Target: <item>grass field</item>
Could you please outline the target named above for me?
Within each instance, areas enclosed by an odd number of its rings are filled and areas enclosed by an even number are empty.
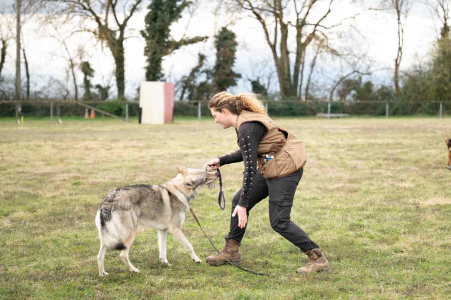
[[[131,261],[141,272],[132,275],[119,259],[119,252],[108,250],[105,262],[109,276],[99,278],[96,260],[99,245],[94,220],[98,204],[110,190],[121,186],[140,183],[161,184],[175,176],[177,165],[201,169],[206,161],[237,149],[234,129],[223,130],[210,119],[202,121],[178,119],[171,125],[152,126],[109,120],[63,120],[62,126],[47,120],[27,120],[21,125],[15,124],[13,119],[0,119],[0,299],[320,299],[427,299],[451,299],[451,214],[450,171],[446,169],[446,151],[444,140],[451,137],[451,119],[426,118],[358,119],[321,120],[310,118],[285,118],[276,120],[305,142],[308,154],[308,162],[297,192],[291,219],[303,228],[321,247],[330,261],[332,272],[301,277],[294,272],[308,260],[295,247],[272,230],[269,223],[267,201],[262,201],[251,213],[248,230],[242,244],[243,267],[271,274],[269,278],[247,274],[230,266],[212,267],[205,264],[205,257],[214,253],[191,216],[187,214],[183,230],[203,263],[194,264],[183,248],[168,236],[168,260],[174,265],[168,268],[159,264],[156,230],[141,228],[130,254]],[[223,236],[228,232],[230,201],[241,182],[242,164],[221,167],[227,202],[226,211],[221,211],[217,204],[218,188],[211,191],[205,189],[191,203],[204,227],[217,246],[223,248]]]

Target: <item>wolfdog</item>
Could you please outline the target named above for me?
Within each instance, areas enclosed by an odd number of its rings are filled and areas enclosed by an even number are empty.
[[[104,268],[104,258],[107,249],[121,250],[120,258],[132,273],[140,271],[131,264],[128,256],[130,248],[134,241],[137,231],[138,219],[143,225],[158,229],[159,258],[162,263],[170,266],[166,256],[166,242],[167,230],[171,233],[177,241],[181,243],[190,254],[192,259],[197,263],[202,262],[195,253],[191,244],[184,235],[181,229],[185,219],[185,213],[189,208],[189,200],[196,197],[201,186],[206,185],[210,188],[214,188],[214,182],[218,177],[217,171],[191,169],[179,167],[177,176],[171,180],[161,185],[134,185],[116,189],[111,191],[100,204],[95,220],[100,241],[100,249],[97,257],[99,276],[108,275]]]

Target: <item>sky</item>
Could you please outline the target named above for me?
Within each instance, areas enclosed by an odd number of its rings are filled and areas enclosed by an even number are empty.
[[[237,86],[230,89],[232,93],[247,92],[251,90],[249,79],[261,78],[269,83],[270,90],[277,91],[278,83],[270,50],[264,39],[263,31],[259,23],[254,18],[236,14],[231,16],[229,11],[222,10],[218,15],[212,15],[215,2],[204,2],[202,6],[198,7],[191,18],[186,14],[171,28],[173,37],[179,40],[185,33],[187,37],[208,35],[208,41],[180,49],[164,59],[163,70],[169,82],[174,82],[190,72],[191,68],[197,64],[197,57],[199,52],[207,55],[209,65],[213,66],[215,58],[214,35],[221,27],[226,25],[237,34],[238,47],[236,55],[235,71],[242,74]],[[362,56],[362,61],[369,62],[372,70],[377,70],[368,78],[377,84],[391,85],[393,64],[397,48],[396,18],[393,14],[364,10],[359,7],[349,4],[348,0],[339,0],[332,8],[332,12],[327,20],[329,25],[336,24],[344,18],[360,14],[352,20],[348,20],[331,35],[332,46],[342,51],[351,51]],[[50,78],[57,78],[70,87],[72,79],[67,74],[68,65],[66,53],[59,42],[51,37],[53,30],[39,27],[36,22],[30,21],[24,27],[24,40],[32,76],[32,90],[40,89]],[[438,22],[423,5],[417,4],[412,9],[405,25],[405,36],[404,53],[401,70],[405,70],[427,57],[437,37]],[[144,26],[144,18],[148,10],[144,7],[131,19],[129,37],[126,43],[126,95],[130,98],[136,97],[139,85],[145,78],[145,69],[144,42],[139,32]],[[108,48],[100,45],[88,33],[79,33],[66,40],[73,55],[81,45],[85,45],[85,59],[89,60],[95,72],[93,83],[110,84],[115,85],[115,80],[113,76],[114,62]],[[327,89],[338,76],[341,63],[325,55],[318,64],[313,77],[313,81],[319,93]],[[3,74],[14,76],[15,54],[15,44],[11,42]],[[72,31],[76,24],[61,26],[56,19],[58,29],[64,35]],[[78,72],[78,83],[82,85],[82,74]],[[327,8],[322,6],[320,10],[313,12],[318,15]],[[11,0],[0,0],[1,5]],[[7,21],[3,15],[1,22]]]

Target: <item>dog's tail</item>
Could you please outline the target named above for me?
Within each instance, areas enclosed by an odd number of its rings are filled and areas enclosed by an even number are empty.
[[[111,211],[103,207],[98,210],[95,221],[98,230],[99,238],[104,245],[109,249],[116,250],[124,250],[128,248],[124,244],[119,237],[118,231],[114,223],[111,219]]]

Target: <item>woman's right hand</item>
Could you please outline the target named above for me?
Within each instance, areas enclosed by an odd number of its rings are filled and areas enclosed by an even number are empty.
[[[217,170],[220,166],[220,162],[219,158],[214,158],[216,159],[213,159],[207,162],[206,165],[210,167],[213,170]]]

